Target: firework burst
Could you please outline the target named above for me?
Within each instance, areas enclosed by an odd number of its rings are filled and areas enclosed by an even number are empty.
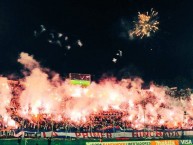
[[[140,37],[142,39],[144,37],[149,37],[151,33],[155,33],[159,28],[158,27],[159,23],[157,19],[158,19],[158,12],[157,12],[152,9],[151,8],[151,12],[150,13],[146,12],[147,13],[143,14],[139,12],[138,13],[138,17],[137,21],[134,21],[134,25],[135,23],[133,30],[132,29],[129,33],[130,37],[135,37],[133,36]]]

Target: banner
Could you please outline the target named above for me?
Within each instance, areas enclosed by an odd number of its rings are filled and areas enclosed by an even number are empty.
[[[41,132],[41,137],[45,138],[48,137],[61,137],[65,138],[69,137],[80,138],[127,138],[127,139],[132,137],[132,133],[130,132],[119,132],[115,133],[107,132],[106,133],[100,132],[78,132],[74,133],[62,132]]]
[[[134,130],[126,131],[106,132],[66,132],[62,130],[60,131],[46,131],[48,132],[42,131],[37,134],[37,132],[33,131],[29,131],[21,130],[15,131],[11,130],[13,131],[1,131],[0,133],[0,137],[3,136],[1,137],[7,136],[7,137],[11,136],[14,137],[24,136],[35,137],[40,136],[44,138],[48,137],[65,138],[71,137],[74,138],[117,138],[118,140],[139,139],[145,139],[143,138],[150,139],[180,139],[188,137],[193,137],[193,130],[184,131],[178,130],[165,130],[149,131],[145,131],[139,130],[141,131]],[[180,140],[180,145],[186,144],[185,145],[189,144],[193,144],[193,140]]]
[[[132,138],[138,138],[147,137],[151,137],[166,138],[177,138],[181,137],[182,133],[182,131],[172,130],[168,130],[162,131],[164,130],[149,131],[145,131],[141,130],[143,131],[132,131]]]
[[[182,136],[182,132],[180,131],[146,131],[132,131],[130,132],[114,132],[116,133],[108,132],[76,132],[72,133],[64,132],[41,132],[41,137],[49,137],[53,136],[58,137],[68,137],[85,138],[137,138],[150,138],[148,139],[153,138],[181,138]],[[185,134],[188,136],[188,133]]]
[[[179,144],[182,145],[193,145],[193,140],[179,140]]]
[[[150,141],[128,141],[126,142],[86,142],[86,145],[150,145]]]
[[[159,140],[155,141],[151,141],[151,145],[179,145],[179,141],[177,140]]]

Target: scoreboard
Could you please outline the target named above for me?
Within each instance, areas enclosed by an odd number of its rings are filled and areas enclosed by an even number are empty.
[[[75,73],[71,73],[69,74],[70,82],[71,84],[85,86],[89,86],[91,82],[91,75],[89,74],[83,74]]]

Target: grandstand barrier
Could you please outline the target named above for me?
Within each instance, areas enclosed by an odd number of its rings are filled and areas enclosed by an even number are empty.
[[[15,137],[16,138],[20,137],[31,138],[50,138],[48,137],[57,138],[79,138],[77,139],[84,138],[82,139],[91,138],[97,138],[116,139],[122,140],[129,139],[145,139],[143,138],[150,139],[175,139],[192,138],[193,136],[193,130],[118,130],[114,131],[110,130],[106,130],[98,132],[66,132],[62,130],[54,131],[43,131],[39,132],[23,130],[17,130],[15,131],[12,130],[8,131],[0,131],[0,138],[11,138]]]
[[[37,145],[35,144],[42,145],[48,145],[48,140],[46,139],[33,139],[23,138],[19,144],[17,139],[0,139],[0,145]],[[86,140],[67,140],[59,139],[61,140],[56,139],[52,139],[51,141],[51,145],[84,145],[86,144]]]
[[[178,140],[145,140],[137,141],[139,140],[131,141],[118,141],[111,139],[99,141],[99,140],[78,139],[71,140],[67,139],[52,139],[51,141],[51,145],[192,145],[193,141],[192,139]],[[48,139],[44,139],[40,138],[41,139],[35,139],[23,138],[19,144],[17,139],[0,139],[0,144],[3,145],[37,145],[35,144],[42,145],[48,145]]]
[[[17,130],[13,131],[1,131],[0,134],[0,138],[20,137],[33,138],[41,137],[42,138],[46,138],[50,137],[57,138],[84,138],[82,139],[89,138],[108,138],[106,139],[118,138],[121,140],[128,139],[126,138],[133,139],[141,139],[145,138],[152,139],[180,139],[184,138],[193,137],[193,130],[114,130],[116,131],[110,130],[106,130],[95,132],[69,132],[61,130],[55,131],[43,131],[36,133],[38,132],[27,130]]]
[[[135,139],[152,138],[157,138],[162,139],[166,138],[167,139],[172,138],[176,138],[193,137],[193,130],[160,130],[152,131],[142,130],[138,131],[136,130],[128,131],[124,131],[120,130],[122,131],[110,132],[70,132],[72,133],[66,132],[45,132],[41,132],[41,136],[42,138],[49,137],[67,137],[76,138],[126,138]]]

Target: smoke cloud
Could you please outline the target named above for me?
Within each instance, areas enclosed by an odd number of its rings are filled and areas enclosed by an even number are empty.
[[[17,115],[32,121],[40,114],[44,114],[44,118],[49,118],[57,122],[58,121],[67,120],[76,124],[86,123],[90,115],[99,113],[102,111],[113,110],[124,113],[122,120],[124,121],[131,122],[133,128],[143,128],[145,124],[151,126],[157,126],[166,125],[169,127],[177,127],[184,126],[191,127],[193,114],[191,110],[193,109],[193,95],[190,96],[189,100],[183,100],[174,98],[166,94],[167,88],[163,86],[158,86],[151,84],[149,89],[146,90],[142,89],[143,80],[141,78],[123,79],[119,81],[115,78],[107,78],[102,80],[98,83],[92,82],[91,85],[86,88],[78,85],[72,85],[68,79],[65,80],[61,79],[59,74],[55,73],[51,79],[48,73],[41,71],[43,70],[40,65],[33,57],[26,53],[22,52],[18,61],[20,63],[26,68],[30,70],[30,72],[26,77],[19,80],[20,87],[16,86],[14,91],[17,92],[15,96],[13,92],[11,85],[10,85],[12,81],[5,78],[0,78],[0,96],[2,104],[0,106],[0,115],[4,118],[5,122],[9,122],[8,125],[15,125],[11,119],[11,111],[7,110],[10,108],[12,99],[17,97],[16,102],[19,104],[17,108]],[[184,110],[188,114],[184,121]]]

